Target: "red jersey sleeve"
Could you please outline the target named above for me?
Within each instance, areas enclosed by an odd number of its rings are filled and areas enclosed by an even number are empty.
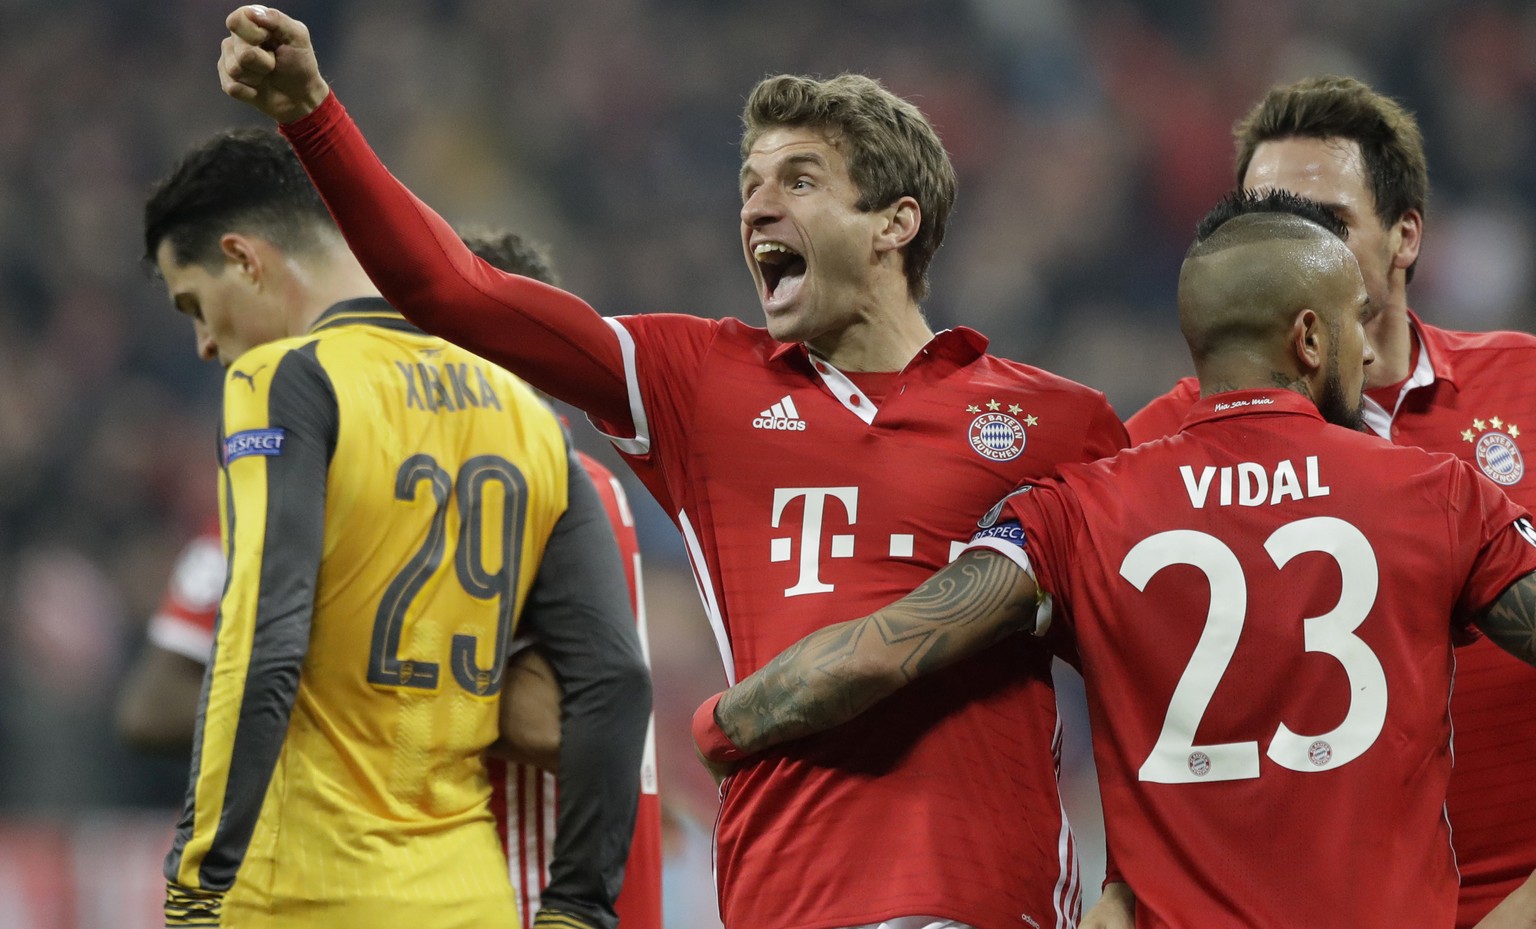
[[[1136,445],[1178,433],[1188,412],[1200,396],[1198,379],[1191,377],[1181,379],[1169,392],[1154,399],[1126,421],[1125,425],[1131,445]]]
[[[1110,456],[1126,448],[1131,443],[1126,428],[1119,420],[1110,406],[1105,402],[1090,425],[1085,438],[1083,462],[1087,462]]]
[[[1014,494],[1006,499],[1005,506],[1023,530],[1024,546],[1038,587],[1054,599],[1054,620],[1064,619],[1063,605],[1072,599],[1071,575],[1065,568],[1073,562],[1071,552],[1081,515],[1065,486],[1053,481],[1045,481],[1032,487],[1028,492]]]
[[[226,563],[217,525],[188,543],[179,555],[161,604],[148,627],[148,639],[158,647],[206,664],[212,652],[216,618],[226,576]]]
[[[624,431],[628,428],[629,401],[618,338],[600,316],[580,298],[540,282],[500,271],[471,253],[449,224],[389,173],[333,93],[311,115],[281,127],[364,269],[390,303],[415,324],[517,373],[536,387]]]
[[[1508,499],[1504,492],[1467,462],[1458,460],[1452,473],[1448,512],[1455,538],[1462,540],[1456,550],[1476,552],[1466,583],[1458,599],[1456,617],[1458,624],[1467,623],[1487,609],[1513,582],[1536,569],[1536,531],[1532,528],[1529,512]]]
[[[669,513],[676,509],[681,489],[672,485],[663,463],[677,459],[686,446],[696,392],[705,357],[723,325],[720,321],[679,314],[647,314],[615,318],[610,323],[620,345],[629,405],[623,418],[617,420],[591,415],[592,423],[629,459],[631,466]]]

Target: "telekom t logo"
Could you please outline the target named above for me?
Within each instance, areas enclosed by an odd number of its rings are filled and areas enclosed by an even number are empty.
[[[785,521],[785,512],[795,500],[803,500],[803,519],[800,530],[798,561],[799,573],[796,583],[783,592],[788,596],[834,592],[835,585],[823,582],[818,574],[824,550],[823,529],[827,529],[825,552],[829,558],[853,558],[855,550],[854,527],[857,521],[858,487],[794,488],[775,488],[772,524],[777,530]],[[886,554],[893,559],[914,559],[915,535],[897,532],[889,534]],[[795,558],[795,539],[791,536],[770,538],[770,561],[776,563],[789,562]],[[952,562],[966,548],[969,534],[965,538],[948,542],[948,561]],[[828,500],[838,501],[847,519],[838,526],[837,505],[829,505]],[[865,558],[876,557],[869,549],[870,540],[865,538]],[[793,532],[792,525],[783,527]]]
[[[819,568],[822,555],[823,523],[827,514],[829,498],[839,501],[846,516],[846,527],[851,529],[857,520],[858,487],[822,487],[818,488],[775,488],[772,526],[779,529],[785,508],[793,501],[803,499],[803,519],[800,532],[799,575],[796,584],[785,590],[785,596],[795,596],[833,591],[835,586],[821,582]],[[854,553],[854,537],[850,532],[830,535],[830,558],[851,558]],[[794,539],[790,537],[777,537],[770,540],[770,560],[774,562],[790,561],[793,557]]]

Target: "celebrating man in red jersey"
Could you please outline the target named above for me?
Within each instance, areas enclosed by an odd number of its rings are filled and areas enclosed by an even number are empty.
[[[1082,655],[1106,820],[1120,870],[1136,894],[1138,927],[1450,927],[1456,914],[1457,871],[1442,807],[1450,766],[1449,698],[1453,639],[1471,623],[1528,663],[1536,660],[1536,533],[1527,514],[1470,464],[1334,426],[1357,424],[1365,366],[1373,361],[1364,326],[1375,312],[1336,218],[1318,204],[1278,192],[1229,197],[1207,218],[1180,274],[1180,314],[1203,394],[1178,433],[1092,464],[1064,465],[1057,480],[1022,486],[987,513],[965,554],[905,599],[864,619],[822,629],[725,694],[695,725],[707,757],[722,760],[833,726],[964,655],[995,650],[1014,630],[1042,631],[1050,616],[1069,628]],[[1531,918],[1533,901],[1513,896],[1499,917]]]
[[[219,71],[225,91],[279,120],[365,267],[386,296],[416,323],[515,371],[537,387],[584,410],[606,432],[681,531],[729,681],[749,674],[796,639],[836,619],[886,604],[948,561],[970,536],[968,517],[1023,480],[1043,478],[1063,463],[1096,459],[1123,446],[1124,432],[1102,394],[1044,372],[987,355],[985,339],[967,329],[931,333],[919,307],[954,194],[955,177],[946,152],[922,113],[866,77],[772,78],[758,84],[746,107],[740,236],[768,326],[662,314],[605,319],[569,293],[493,270],[463,248],[448,225],[388,174],[322,79],[304,26],[273,10],[244,6],[231,15]],[[1004,644],[962,673],[936,676],[830,739],[806,741],[741,768],[723,786],[716,859],[723,917],[729,929],[828,929],[858,926],[1005,929],[1072,926],[1079,905],[1075,853],[1057,795],[1054,766],[1057,725],[1047,652],[1022,641]]]
[[[1452,453],[1474,464],[1520,505],[1536,509],[1536,480],[1527,475],[1524,457],[1536,419],[1536,336],[1508,331],[1480,334],[1449,331],[1427,324],[1408,309],[1406,293],[1419,252],[1428,182],[1422,139],[1412,116],[1397,103],[1351,78],[1323,77],[1275,88],[1236,126],[1238,183],[1245,188],[1290,190],[1332,207],[1349,228],[1348,242],[1361,267],[1376,315],[1367,328],[1377,355],[1368,377],[1362,417],[1372,432],[1395,443]],[[1447,805],[1462,883],[1458,928],[1468,929],[1536,868],[1536,811],[1519,788],[1536,775],[1536,671],[1510,659],[1487,640],[1458,649],[1451,713],[1455,729],[1455,763]],[[1194,378],[1187,378],[1127,421],[1133,442],[1173,434],[1200,393]]]

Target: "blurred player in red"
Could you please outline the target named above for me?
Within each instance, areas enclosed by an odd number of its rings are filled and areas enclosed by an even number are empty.
[[[149,643],[136,662],[118,704],[118,728],[122,739],[141,750],[184,752],[190,749],[203,675],[213,648],[214,628],[227,570],[216,518],[180,553],[162,602],[147,629]],[[531,638],[523,638],[508,670],[502,710],[503,741],[496,748],[504,757],[488,762],[494,779],[502,785],[493,801],[524,926],[533,924],[542,890],[548,884],[556,821],[556,768],[559,748],[559,684]],[[661,929],[661,820],[653,733],[647,735],[635,832],[616,909],[622,926],[632,929]],[[640,557],[633,517],[621,486],[606,466],[582,452],[576,454],[603,501],[623,558],[642,648],[648,649],[639,584]],[[480,231],[464,235],[464,241],[479,256],[499,268],[552,283],[557,279],[546,255],[512,232]],[[195,318],[201,354],[206,335]]]
[[[721,761],[838,724],[925,674],[1054,620],[1069,629],[1082,655],[1105,815],[1120,870],[1136,894],[1138,927],[1451,927],[1456,916],[1457,870],[1442,806],[1451,763],[1449,699],[1455,638],[1472,624],[1525,662],[1536,662],[1536,536],[1529,517],[1471,464],[1354,432],[1370,347],[1364,325],[1374,314],[1357,262],[1338,237],[1344,228],[1326,208],[1288,193],[1229,196],[1204,220],[1178,281],[1180,317],[1204,393],[1177,434],[1091,464],[1062,466],[1059,479],[1021,487],[986,513],[966,554],[905,599],[866,618],[820,631],[702,709],[694,727],[706,757]],[[1528,925],[1536,909],[1527,886],[1487,926]]]
[[[682,533],[729,682],[752,672],[793,640],[831,621],[885,604],[949,561],[969,536],[969,516],[1018,483],[1120,448],[1125,434],[1102,394],[1044,372],[987,355],[985,338],[965,329],[932,333],[919,307],[955,192],[954,168],[922,113],[868,78],[847,75],[827,81],[781,76],[760,82],[745,107],[739,236],[767,327],[665,313],[605,319],[571,294],[497,271],[462,248],[448,225],[387,173],[320,75],[305,26],[269,8],[243,7],[232,14],[220,68],[224,89],[279,121],[375,283],[416,323],[516,372],[538,388],[585,411],[612,440]],[[1055,785],[1056,714],[1047,652],[1007,643],[963,673],[937,676],[833,738],[796,745],[741,769],[722,786],[716,862],[723,918],[729,929],[861,927],[1070,927],[1080,906],[1076,855]]]
[[[537,675],[547,682],[542,701],[516,691],[503,714],[503,733],[547,732],[543,766],[530,763],[492,764],[493,775],[504,781],[497,810],[524,925],[531,925],[538,910],[541,890],[548,884],[557,815],[556,780],[549,762],[558,758],[559,690],[543,659],[524,663],[523,673]],[[662,832],[655,749],[653,715],[640,774],[640,792],[635,831],[616,908],[622,929],[662,929]],[[599,492],[615,534],[625,568],[641,645],[649,664],[649,645],[641,583],[641,559],[634,518],[621,484],[609,469],[585,453],[578,452],[579,460]],[[489,232],[467,233],[461,238],[474,254],[499,269],[555,285],[558,280],[546,257],[515,233]],[[521,752],[537,750],[524,735]]]
[[[1476,466],[1521,506],[1536,507],[1536,480],[1528,474],[1523,458],[1536,422],[1536,336],[1513,332],[1471,333],[1450,331],[1428,324],[1409,309],[1406,294],[1422,240],[1428,179],[1421,135],[1413,117],[1397,103],[1350,78],[1314,78],[1273,89],[1236,127],[1239,185],[1255,189],[1284,188],[1334,208],[1349,228],[1348,244],[1359,261],[1376,314],[1368,329],[1378,357],[1368,373],[1362,420],[1372,432],[1396,444],[1452,453]],[[1519,788],[1536,775],[1536,676],[1536,671],[1511,659],[1489,641],[1481,639],[1458,650],[1451,713],[1455,728],[1455,762],[1447,805],[1462,883],[1458,927],[1469,928],[1536,869],[1536,811]],[[1175,433],[1199,394],[1195,378],[1187,378],[1127,421],[1133,442]]]

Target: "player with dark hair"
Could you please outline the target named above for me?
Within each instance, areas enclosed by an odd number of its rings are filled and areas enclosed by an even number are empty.
[[[668,313],[605,319],[571,294],[497,271],[461,247],[450,226],[389,175],[321,77],[305,26],[270,8],[242,7],[231,15],[220,67],[224,89],[280,122],[368,273],[409,319],[519,374],[545,392],[584,410],[606,434],[680,529],[730,682],[753,671],[793,640],[831,621],[885,604],[943,565],[970,534],[968,517],[1021,481],[1045,477],[1062,463],[1095,459],[1123,445],[1124,432],[1102,394],[1044,372],[989,356],[984,338],[964,328],[933,334],[919,306],[955,193],[954,168],[922,112],[867,77],[772,77],[758,84],[745,105],[739,236],[767,328]],[[723,784],[715,863],[723,917],[729,929],[861,927],[1071,926],[1080,904],[1075,854],[1055,785],[1056,715],[1047,652],[1017,641],[958,674],[935,676],[831,739],[806,741],[742,767]]]
[[[1472,624],[1523,661],[1536,663],[1536,533],[1527,514],[1473,467],[1450,456],[1395,446],[1351,429],[1372,352],[1364,328],[1374,314],[1357,262],[1320,213],[1287,193],[1228,199],[1184,259],[1179,282],[1180,319],[1203,390],[1180,432],[1091,464],[1063,465],[1058,479],[1023,485],[988,511],[962,557],[905,598],[864,618],[815,632],[700,710],[694,729],[703,754],[720,763],[843,724],[928,674],[968,669],[959,659],[1044,633],[1051,620],[1068,628],[1082,655],[1105,815],[1120,871],[1137,895],[1136,926],[1451,926],[1456,916],[1457,872],[1442,804],[1451,764],[1448,714],[1454,639]],[[1503,908],[1501,919],[1536,918],[1529,886]]]
[[[563,688],[559,758],[562,811],[556,859],[538,926],[609,926],[631,832],[650,692],[612,531],[554,413],[517,378],[412,326],[376,294],[287,145],[270,132],[223,133],[191,151],[153,193],[145,206],[145,245],[176,308],[193,319],[201,355],[226,364],[219,512],[228,567],[192,751],[192,781],[167,866],[167,925],[234,925],[254,919],[332,926],[517,924],[517,910],[495,828],[484,754],[497,736],[499,706],[513,633],[531,627]]]
[[[553,672],[530,635],[516,638],[501,692],[500,738],[489,750],[488,766],[497,792],[492,798],[519,910],[526,926],[537,913],[556,849],[558,765],[561,690]],[[182,550],[160,606],[148,625],[148,643],[133,666],[118,703],[118,730],[125,742],[143,751],[185,753],[191,747],[202,680],[212,651],[217,614],[227,570],[217,520]],[[615,910],[622,924],[633,929],[661,926],[661,820],[652,721],[647,731],[636,825]],[[602,464],[577,449],[577,458],[599,494],[619,545],[642,649],[646,650],[644,604],[639,595],[639,551],[632,514],[622,486]],[[479,256],[500,269],[554,284],[558,278],[546,253],[516,233],[477,226],[462,233],[463,240]]]
[[[1370,431],[1394,443],[1450,453],[1473,463],[1521,506],[1536,507],[1536,485],[1524,462],[1536,409],[1536,336],[1513,332],[1465,333],[1432,326],[1408,308],[1407,291],[1420,251],[1429,183],[1421,133],[1411,114],[1398,103],[1350,77],[1315,77],[1272,89],[1236,126],[1238,185],[1252,189],[1287,189],[1319,201],[1333,209],[1349,227],[1349,245],[1359,262],[1376,314],[1368,330],[1378,357],[1369,374],[1361,418]],[[1455,761],[1446,805],[1463,885],[1457,927],[1468,929],[1536,869],[1536,813],[1519,787],[1536,777],[1536,702],[1525,698],[1536,689],[1536,671],[1512,660],[1492,643],[1482,639],[1458,650],[1451,713],[1455,730]],[[1199,392],[1194,378],[1187,378],[1127,421],[1133,442],[1176,432]]]

